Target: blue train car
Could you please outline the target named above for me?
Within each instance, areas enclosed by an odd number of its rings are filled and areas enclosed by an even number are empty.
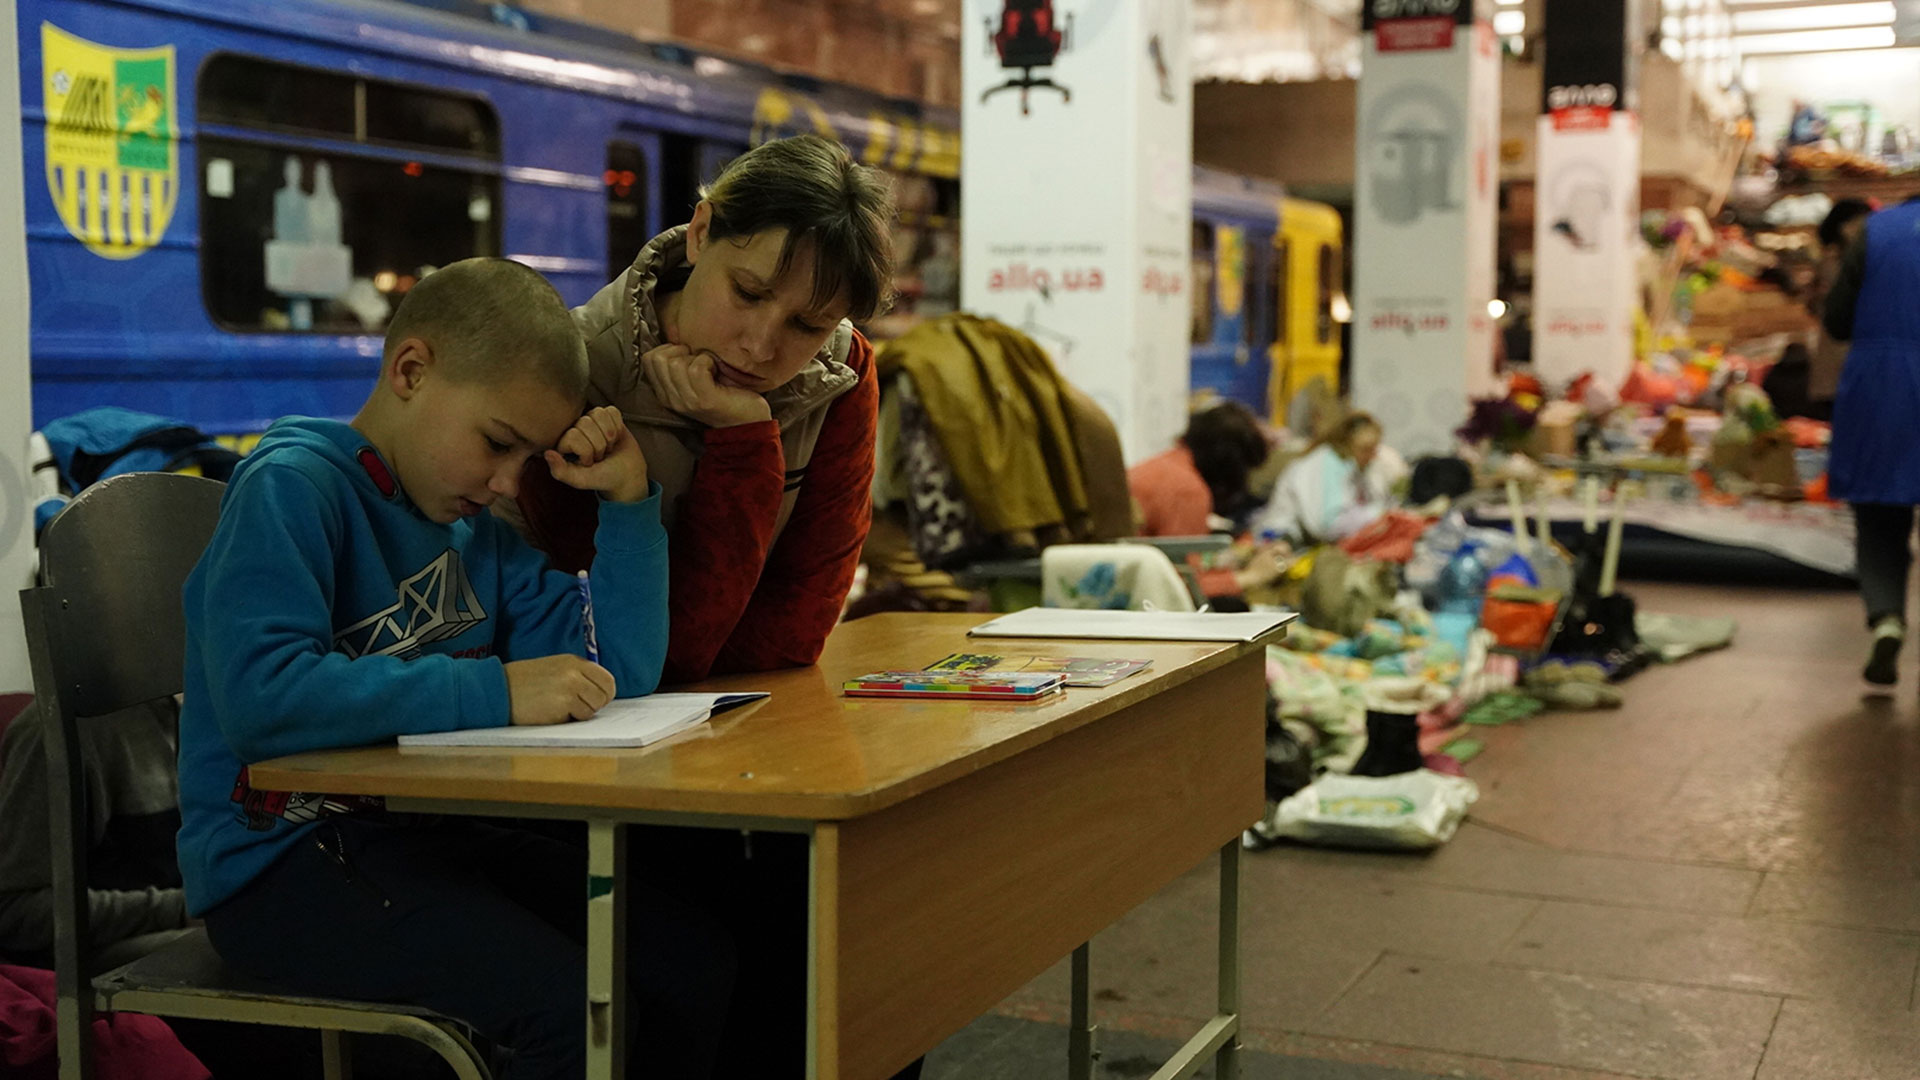
[[[954,187],[958,169],[957,117],[890,100],[474,2],[378,3],[367,0],[20,0],[35,423],[95,405],[116,404],[188,419],[213,432],[250,432],[283,413],[349,416],[365,396],[387,314],[422,271],[471,255],[508,255],[545,272],[571,304],[584,301],[662,227],[686,219],[701,179],[752,143],[805,130],[831,135],[898,176]],[[921,215],[943,226],[952,215],[928,204]]]
[[[470,255],[505,255],[544,271],[570,303],[579,303],[628,264],[646,239],[689,215],[700,183],[751,144],[804,131],[831,136],[893,176],[898,194],[896,313],[878,333],[957,306],[959,126],[956,113],[473,0],[19,0],[35,424],[96,405],[119,405],[188,420],[215,434],[251,434],[285,413],[346,417],[358,408],[376,366],[386,317],[423,272]],[[1274,340],[1289,321],[1275,306],[1294,295],[1276,285],[1278,190],[1203,169],[1195,187],[1195,284],[1194,384],[1268,411],[1277,394]]]

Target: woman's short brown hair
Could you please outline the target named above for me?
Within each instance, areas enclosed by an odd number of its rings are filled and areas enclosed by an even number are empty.
[[[1326,434],[1319,440],[1320,444],[1331,446],[1344,457],[1353,458],[1353,444],[1362,433],[1369,430],[1383,434],[1382,424],[1368,412],[1354,411],[1348,413],[1330,427]]]
[[[814,280],[812,307],[824,308],[844,292],[849,303],[849,317],[863,322],[881,311],[890,299],[892,274],[891,227],[894,206],[889,183],[879,170],[859,165],[842,145],[813,134],[765,143],[734,159],[701,195],[711,205],[711,235],[714,239],[747,238],[773,228],[787,231],[776,273],[784,275],[801,245],[812,244]]]

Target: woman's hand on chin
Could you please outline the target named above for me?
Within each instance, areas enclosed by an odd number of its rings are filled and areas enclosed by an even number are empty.
[[[642,358],[643,371],[660,402],[670,409],[710,427],[729,427],[772,419],[770,409],[764,397],[753,390],[720,380],[716,375],[715,359],[710,353],[696,352],[683,345],[665,344],[648,351]]]

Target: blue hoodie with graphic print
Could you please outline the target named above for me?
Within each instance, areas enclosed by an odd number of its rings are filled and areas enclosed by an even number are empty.
[[[323,813],[352,809],[356,800],[252,790],[247,764],[303,751],[382,743],[402,734],[504,726],[511,720],[504,661],[568,653],[585,656],[584,630],[578,585],[488,512],[443,525],[423,517],[396,482],[390,466],[356,429],[334,421],[290,417],[275,424],[232,475],[210,545],[185,584],[185,694],[179,727],[180,864],[189,913],[197,918],[245,886],[310,831]],[[667,544],[656,483],[642,502],[601,504],[592,572],[600,663],[612,673],[622,698],[652,692],[659,680],[667,643]]]

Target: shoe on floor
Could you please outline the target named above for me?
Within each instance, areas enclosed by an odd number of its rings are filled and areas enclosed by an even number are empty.
[[[1870,683],[1882,686],[1894,685],[1898,680],[1897,660],[1904,641],[1904,624],[1898,617],[1889,616],[1880,620],[1874,627],[1874,638],[1868,663],[1862,675]]]

